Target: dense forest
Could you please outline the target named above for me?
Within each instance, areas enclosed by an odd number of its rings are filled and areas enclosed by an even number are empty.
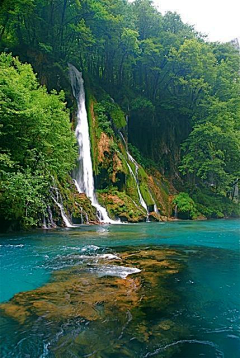
[[[96,211],[86,196],[77,192],[71,178],[78,154],[74,130],[76,123],[76,101],[72,94],[68,70],[68,62],[72,64],[82,72],[85,81],[86,101],[90,127],[91,149],[95,183],[99,202],[106,207],[110,216],[133,222],[146,219],[139,203],[137,189],[130,172],[127,154],[128,150],[138,163],[138,182],[142,196],[152,213],[155,203],[158,209],[151,216],[151,220],[166,220],[173,215],[177,206],[179,218],[185,218],[239,216],[238,193],[237,183],[240,173],[240,57],[239,49],[231,43],[210,43],[191,26],[183,23],[178,14],[169,12],[163,15],[156,10],[150,0],[136,0],[130,3],[125,0],[2,0],[0,7],[0,104],[0,217],[3,228],[42,226],[45,218],[51,214],[55,223],[62,225],[59,208],[56,202],[60,200],[69,216],[74,220],[96,221]],[[127,147],[121,139],[121,135],[126,139]]]

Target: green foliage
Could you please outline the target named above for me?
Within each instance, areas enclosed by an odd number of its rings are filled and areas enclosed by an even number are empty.
[[[138,98],[134,98],[131,104],[131,107],[133,111],[143,111],[147,114],[149,115],[149,114],[153,113],[155,109],[153,103],[149,100],[143,97],[136,97]]]
[[[13,58],[9,55],[2,54],[0,57],[0,67],[1,71],[0,80],[1,87],[0,92],[0,96],[1,106],[0,113],[2,125],[1,132],[1,149],[2,151],[11,153],[11,159],[19,165],[25,168],[29,167],[33,171],[40,170],[49,174],[58,173],[58,177],[63,177],[73,167],[76,156],[75,140],[74,135],[70,130],[69,115],[65,107],[63,91],[58,94],[54,91],[49,95],[44,87],[39,87],[35,76],[30,65],[20,63],[18,59]]]
[[[105,98],[95,106],[99,129],[113,137],[116,130],[126,126],[123,110],[129,115],[128,128],[129,140],[141,155],[141,164],[145,167],[152,161],[161,167],[161,172],[172,178],[179,178],[179,164],[182,177],[193,187],[197,184],[205,188],[213,187],[215,193],[227,193],[231,181],[240,176],[240,99],[239,52],[230,44],[208,43],[203,36],[195,31],[193,27],[183,23],[178,14],[169,12],[164,15],[160,14],[149,0],[137,0],[133,2],[122,0],[56,0],[52,1],[34,0],[3,0],[0,9],[0,48],[19,54],[21,59],[31,62],[41,81],[53,88],[52,82],[56,82],[59,89],[62,78],[56,70],[57,63],[63,75],[67,62],[72,62],[88,76],[91,83],[104,89],[115,101]],[[0,171],[16,171],[16,166],[64,176],[73,166],[75,155],[62,95],[54,92],[49,96],[44,88],[38,86],[35,76],[27,65],[19,65],[17,60],[5,57],[0,60],[4,78],[0,95],[2,120],[4,127],[0,128],[2,148]],[[93,144],[94,172],[97,173],[97,145]],[[91,133],[92,139],[96,140],[98,133]],[[53,81],[53,72],[57,74]],[[143,158],[149,158],[145,163]]]
[[[124,113],[121,109],[116,103],[112,102],[108,102],[106,107],[108,112],[109,112],[110,117],[114,124],[117,129],[120,129],[126,126],[126,121]]]
[[[104,99],[96,103],[94,107],[94,112],[97,116],[98,120],[98,124],[102,131],[103,131],[109,135],[113,135],[113,132],[112,127],[115,127],[116,129],[120,129],[126,126],[126,121],[124,113],[121,109],[118,104],[117,104],[108,96],[107,95]]]
[[[177,206],[177,208],[178,218],[185,219],[196,219],[199,215],[200,214],[197,209],[196,203],[194,201],[188,194],[184,192],[180,192],[177,196],[174,197],[173,202],[174,207]]]
[[[74,135],[71,131],[68,112],[65,107],[63,91],[58,94],[54,91],[49,95],[44,87],[39,86],[35,76],[30,65],[20,63],[18,59],[3,53],[0,57],[0,97],[1,107],[0,111],[1,121],[0,170],[1,178],[1,211],[0,215],[7,219],[19,219],[23,226],[37,225],[40,216],[45,209],[49,198],[49,190],[52,183],[52,178],[56,176],[60,180],[64,180],[69,172],[74,166],[77,153]]]
[[[240,137],[239,118],[234,119],[235,115],[226,103],[219,103],[210,108],[208,117],[200,122],[195,124],[192,131],[183,146],[184,152],[184,156],[180,170],[185,174],[190,174],[194,179],[197,178],[201,180],[208,186],[214,187],[216,191],[221,192],[222,190],[227,191],[231,182],[240,175]]]
[[[106,113],[106,109],[104,105],[100,102],[101,103],[96,103],[94,106],[94,113],[96,114],[98,121],[98,127],[104,132],[110,136],[112,136],[114,133],[111,126],[111,122]]]
[[[0,197],[1,214],[2,214],[6,220],[18,222],[21,227],[27,228],[33,226],[37,226],[41,220],[41,215],[45,213],[47,205],[46,196],[49,184],[46,178],[45,178],[39,173],[33,174],[28,170],[23,173],[18,171],[11,173],[7,173],[4,178],[0,183],[0,189],[2,193]]]
[[[192,196],[196,204],[197,210],[201,213],[208,218],[216,218],[231,217],[235,217],[240,216],[240,207],[238,203],[235,203],[228,198],[220,194],[215,193],[208,189],[197,189]]]
[[[156,168],[157,166],[157,164],[152,160],[143,156],[140,152],[139,149],[130,143],[128,143],[128,149],[131,154],[137,162],[138,163],[146,169]]]

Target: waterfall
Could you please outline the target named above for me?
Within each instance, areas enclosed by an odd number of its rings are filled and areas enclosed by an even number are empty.
[[[53,220],[53,217],[51,209],[49,205],[47,205],[47,213],[43,213],[42,228],[46,230],[49,229],[54,228],[58,227],[57,226]]]
[[[132,170],[131,166],[127,163],[128,168],[130,173],[134,179],[134,180],[136,184],[137,189],[140,203],[142,207],[146,210],[147,214],[149,214],[148,212],[148,208],[146,203],[143,198],[139,187],[138,176],[138,171],[139,167],[137,162],[136,161],[131,155],[128,151],[127,146],[126,140],[121,132],[119,132],[120,135],[125,145],[126,150],[128,158],[134,165],[135,167],[135,175],[134,172]]]
[[[178,209],[177,205],[175,205],[174,210],[174,218],[177,219],[178,219]]]
[[[43,215],[42,228],[43,229],[48,229],[46,222],[46,219],[44,213]]]
[[[53,217],[51,209],[49,205],[47,206],[48,216],[48,217],[50,225],[50,227],[54,228],[58,227],[57,226],[53,220]]]
[[[83,213],[85,214],[85,220],[87,224],[89,224],[89,220],[88,215],[86,212],[84,212],[82,207],[80,207],[81,213],[81,224],[84,224]]]
[[[81,213],[81,224],[85,223],[84,222],[83,217],[83,209],[84,208],[80,207]]]
[[[135,183],[136,183],[139,199],[141,205],[148,213],[148,209],[146,204],[145,201],[144,201],[139,188],[138,182],[136,176],[132,170],[131,166],[127,163],[126,163],[128,167],[130,173],[134,179]]]
[[[62,197],[57,187],[51,187],[51,197],[52,199],[58,207],[59,207],[62,218],[66,227],[71,228],[76,226],[72,225],[65,212],[64,207],[62,203]],[[50,216],[52,220],[52,212],[50,215]],[[55,226],[55,223],[54,224]]]
[[[128,147],[125,139],[122,133],[119,130],[119,133],[124,143],[126,150],[128,158],[134,165],[135,167],[135,175],[133,172],[129,164],[127,163],[128,168],[136,183],[139,197],[140,202],[147,212],[149,214],[148,208],[141,194],[139,186],[138,176],[138,172],[139,166],[135,159],[132,157],[128,150]],[[158,214],[159,214],[156,203],[149,189],[148,191],[150,196],[154,204],[154,212]]]
[[[62,218],[64,222],[65,226],[69,228],[70,228],[75,226],[71,224],[69,219],[68,219],[66,214],[65,213],[63,205],[56,200],[55,197],[52,196],[52,198],[55,203],[59,208],[61,213]]]
[[[151,196],[152,201],[154,204],[154,212],[157,214],[159,214],[159,212],[155,201],[150,190],[148,190],[149,192],[150,198]]]
[[[128,151],[127,146],[126,140],[121,132],[119,132],[120,135],[125,145],[126,150],[128,158],[134,165],[135,167],[135,175],[130,165],[127,163],[128,168],[130,173],[134,179],[137,188],[139,199],[141,205],[147,212],[148,214],[148,210],[146,202],[144,200],[140,191],[137,174],[138,172],[139,167],[138,164]]]
[[[92,204],[97,210],[98,215],[100,222],[114,224],[118,222],[110,219],[105,208],[101,206],[98,202],[95,194],[91,153],[90,139],[89,134],[89,130],[85,100],[84,82],[83,81],[82,75],[73,65],[69,64],[69,71],[71,83],[73,94],[76,99],[78,108],[77,113],[77,125],[75,131],[76,136],[79,148],[78,166],[77,167],[73,174],[74,182],[79,193],[85,193],[90,200]]]

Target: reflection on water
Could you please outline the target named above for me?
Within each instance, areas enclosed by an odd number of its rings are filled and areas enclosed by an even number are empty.
[[[54,357],[139,358],[149,357],[178,358],[212,357],[237,358],[240,352],[239,321],[240,312],[239,247],[239,221],[221,221],[216,222],[169,224],[162,225],[154,224],[126,225],[117,227],[104,226],[98,227],[86,227],[76,230],[61,230],[49,233],[35,233],[18,236],[9,234],[1,239],[2,270],[6,275],[2,296],[11,298],[13,292],[15,296],[0,305],[1,357],[29,357],[34,358]],[[16,278],[15,283],[8,289],[7,281],[12,277]]]

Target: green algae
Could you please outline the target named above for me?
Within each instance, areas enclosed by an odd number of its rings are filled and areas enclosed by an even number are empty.
[[[54,357],[89,356],[98,358],[111,357],[137,357],[128,344],[129,340],[134,337],[133,345],[142,347],[147,344],[152,350],[160,341],[169,342],[175,337],[182,337],[186,332],[186,328],[180,327],[169,318],[165,317],[165,312],[175,305],[181,299],[169,288],[169,280],[184,270],[184,254],[178,250],[146,248],[137,249],[133,248],[127,251],[118,252],[118,258],[113,258],[111,262],[102,256],[96,261],[94,257],[71,267],[54,272],[49,283],[35,290],[17,294],[8,302],[0,305],[0,309],[5,317],[10,317],[23,326],[33,324],[38,318],[50,323],[53,330],[66,325],[72,328],[62,336],[49,348]],[[116,266],[138,268],[141,272],[130,275],[125,278],[110,276],[99,276],[98,269],[107,266],[115,267]],[[76,326],[80,325],[81,329],[76,330]],[[151,321],[154,316],[154,325]],[[79,255],[75,255],[76,260]]]
[[[101,318],[102,312],[100,316],[96,306],[100,303],[104,305],[104,315],[109,314],[115,306],[119,311],[141,306],[142,307],[146,306],[147,302],[157,295],[160,306],[167,305],[174,300],[173,295],[168,292],[172,299],[167,298],[166,289],[162,286],[160,297],[157,287],[160,283],[164,287],[164,283],[168,276],[178,273],[182,268],[182,264],[167,258],[175,253],[175,251],[169,250],[162,252],[158,250],[142,250],[136,251],[134,250],[129,252],[120,254],[118,259],[111,260],[111,265],[119,265],[129,267],[136,267],[140,269],[141,273],[128,276],[126,279],[118,277],[99,277],[94,270],[95,266],[88,263],[87,266],[83,263],[68,269],[58,271],[53,273],[51,282],[35,290],[17,294],[7,303],[1,304],[0,307],[5,313],[22,322],[30,315],[43,316],[50,319],[59,320],[80,316],[89,320],[96,320]],[[157,289],[156,295],[146,295],[146,299],[142,300],[142,294],[147,292],[149,287]],[[99,266],[106,264],[106,259],[102,258],[98,263]]]

